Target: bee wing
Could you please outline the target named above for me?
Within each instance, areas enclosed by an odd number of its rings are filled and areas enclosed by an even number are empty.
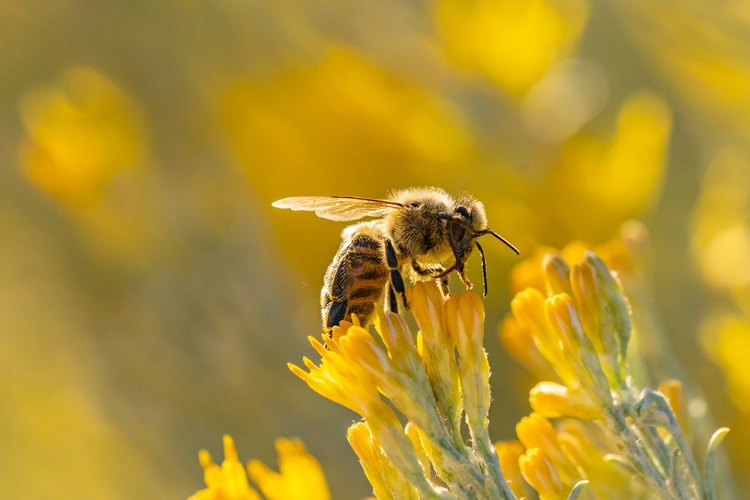
[[[286,208],[297,211],[313,211],[320,217],[336,221],[351,221],[360,219],[364,217],[381,217],[395,209],[401,208],[405,205],[394,201],[373,199],[357,197],[333,196],[303,196],[284,198],[273,202],[272,206],[279,208]]]

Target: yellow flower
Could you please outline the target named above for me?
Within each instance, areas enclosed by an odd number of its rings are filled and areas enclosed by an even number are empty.
[[[521,473],[519,462],[525,451],[524,446],[518,441],[500,441],[495,443],[495,447],[498,455],[501,469],[507,480],[508,484],[516,498],[522,498],[529,497],[530,493],[527,489],[527,484]]]
[[[527,417],[523,417],[516,427],[516,433],[521,443],[525,446],[527,455],[535,449],[541,450],[546,458],[554,467],[557,479],[564,485],[564,490],[569,491],[576,482],[581,479],[580,475],[575,466],[566,455],[557,438],[557,434],[550,422],[540,414],[533,413]]]
[[[279,458],[279,474],[273,471],[258,460],[251,460],[248,464],[248,469],[251,479],[256,483],[267,500],[330,500],[330,495],[325,477],[318,461],[308,453],[303,443],[298,439],[277,439],[276,448]]]
[[[570,351],[570,346],[560,341],[545,313],[545,299],[541,292],[533,288],[529,288],[517,294],[511,303],[511,310],[518,323],[526,328],[538,350],[552,366],[557,374],[567,387],[574,389],[580,386],[580,380],[573,365],[575,354]]]
[[[470,427],[488,427],[487,419],[490,402],[489,365],[486,353],[483,347],[484,311],[480,298],[476,294],[468,293],[461,296],[454,295],[447,300],[445,307],[448,329],[455,340],[459,363],[459,376],[465,411]]]
[[[625,26],[643,48],[642,53],[651,58],[655,70],[671,83],[678,96],[690,102],[687,109],[692,110],[702,122],[717,123],[726,128],[734,128],[745,133],[750,115],[750,61],[745,50],[746,44],[746,34],[750,24],[747,14],[747,3],[743,1],[712,4],[710,11],[706,11],[701,3],[635,1],[619,2]],[[675,15],[675,8],[679,8],[679,15]]]
[[[325,477],[318,461],[307,452],[303,443],[297,439],[277,439],[276,444],[279,461],[280,473],[274,472],[257,460],[250,460],[247,468],[252,479],[263,493],[263,497],[249,485],[245,468],[239,460],[234,440],[228,435],[223,436],[225,458],[220,466],[214,463],[209,453],[202,449],[199,454],[200,463],[204,470],[206,488],[195,493],[189,500],[271,500],[330,500],[330,495]]]
[[[750,402],[747,396],[750,392],[750,364],[747,360],[750,353],[750,320],[742,316],[734,314],[714,314],[704,320],[701,331],[701,338],[704,349],[722,369],[728,384],[730,396],[736,405],[745,413],[750,413]]]
[[[534,411],[548,418],[557,418],[567,416],[588,420],[598,419],[603,417],[601,406],[597,404],[585,393],[579,390],[574,391],[565,386],[552,382],[540,382],[530,391],[529,398],[530,405]]]
[[[535,489],[539,495],[540,500],[564,500],[567,496],[567,490],[564,485],[560,480],[557,472],[554,466],[542,450],[537,448],[525,451],[527,452],[519,458],[519,465],[524,478]]]
[[[262,500],[256,490],[249,486],[245,468],[239,460],[234,441],[228,434],[223,437],[225,458],[220,466],[214,463],[208,451],[202,449],[199,454],[200,463],[204,470],[206,488],[195,493],[189,500]]]
[[[27,135],[20,147],[21,167],[35,186],[66,204],[77,207],[84,207],[97,200],[106,186],[118,171],[135,166],[144,158],[146,151],[143,117],[134,100],[113,81],[95,70],[78,66],[66,72],[63,77],[63,85],[42,87],[30,91],[23,97],[20,108],[21,116]]]
[[[542,0],[523,1],[515,0],[500,2],[489,0],[466,2],[451,0],[435,0],[435,17],[439,31],[443,38],[448,55],[456,65],[486,75],[515,97],[520,97],[556,63],[568,56],[575,48],[588,18],[588,4],[581,0],[559,3]]]
[[[508,352],[534,375],[538,380],[559,380],[552,366],[541,353],[534,343],[531,332],[529,327],[523,325],[512,315],[508,315],[500,324],[498,331],[501,341]]]
[[[417,342],[420,356],[424,362],[429,380],[435,394],[436,399],[441,402],[440,410],[454,436],[460,436],[461,400],[458,367],[453,351],[455,341],[450,332],[445,326],[445,319],[442,295],[436,287],[426,286],[422,283],[417,283],[407,291],[407,298],[411,306],[411,310],[420,329]]]
[[[600,258],[586,250],[582,263],[569,266],[561,256],[533,257],[542,271],[544,287],[549,295],[546,299],[540,290],[528,288],[517,295],[511,305],[515,318],[533,340],[539,351],[554,368],[562,382],[542,381],[530,392],[530,402],[536,413],[518,423],[517,435],[528,451],[520,460],[522,474],[543,498],[558,498],[586,473],[592,481],[591,492],[598,492],[607,498],[631,498],[657,495],[666,498],[691,498],[713,487],[711,477],[702,477],[679,420],[679,395],[665,388],[676,402],[671,406],[663,394],[648,388],[641,390],[634,386],[627,355],[632,327],[631,309],[622,285]],[[544,416],[553,418],[568,417],[589,421],[602,434],[597,437],[589,432],[570,432],[561,438]],[[604,461],[605,454],[636,473],[637,482],[610,470]],[[605,443],[603,452],[593,443],[598,441]],[[601,474],[606,481],[597,485],[596,478]]]
[[[422,330],[415,339],[403,317],[396,314],[379,311],[374,324],[382,344],[360,326],[346,324],[335,330],[326,350],[319,341],[311,341],[322,358],[319,366],[305,359],[309,372],[290,364],[290,369],[318,393],[358,412],[365,420],[368,433],[357,427],[351,436],[364,458],[363,466],[381,484],[402,480],[391,477],[391,468],[397,471],[424,498],[513,498],[500,470],[497,455],[488,435],[489,385],[489,366],[483,346],[484,310],[481,299],[469,293],[444,300],[435,283],[417,283],[409,292],[410,308]],[[472,447],[467,447],[458,419],[463,412],[466,416]],[[381,448],[390,465],[374,465],[383,458],[372,450],[372,442]],[[396,409],[409,422],[404,430],[392,408]],[[446,487],[433,484],[432,469]],[[381,395],[389,400],[390,405],[381,399]]]
[[[290,370],[306,382],[316,392],[359,413],[367,422],[371,431],[396,469],[418,488],[431,489],[418,461],[416,454],[395,413],[381,398],[379,390],[390,397],[399,410],[416,419],[422,425],[429,425],[426,419],[424,408],[415,397],[420,395],[427,396],[426,376],[422,372],[421,388],[415,390],[413,373],[407,371],[413,361],[406,361],[416,355],[416,346],[405,336],[410,334],[402,318],[389,312],[375,321],[383,337],[392,346],[404,347],[411,345],[411,349],[400,349],[400,354],[395,359],[405,362],[406,366],[398,367],[392,364],[388,354],[363,327],[355,325],[346,326],[346,335],[341,334],[343,328],[334,329],[333,338],[328,341],[329,351],[317,340],[310,338],[311,343],[321,356],[321,365],[316,365],[306,358],[307,372],[290,363]]]
[[[394,466],[385,454],[383,450],[370,431],[366,423],[360,422],[351,426],[347,433],[347,439],[359,459],[368,480],[373,488],[373,492],[377,498],[419,499],[418,492]]]
[[[594,240],[604,240],[625,220],[639,216],[652,205],[660,192],[666,169],[666,157],[671,128],[671,113],[663,99],[651,92],[642,92],[631,96],[621,105],[614,135],[610,138],[596,137],[587,133],[576,135],[563,144],[559,163],[551,167],[548,179],[549,192],[544,192],[554,203],[555,216],[564,224],[576,228],[576,232]],[[564,192],[564,197],[549,195]]]
[[[557,426],[557,440],[566,455],[589,481],[586,490],[590,490],[592,498],[598,498],[630,500],[637,498],[649,498],[649,494],[642,482],[635,480],[627,469],[620,463],[606,459],[606,453],[611,450],[602,450],[599,443],[603,441],[601,434],[593,427],[582,422],[571,419],[564,419]]]

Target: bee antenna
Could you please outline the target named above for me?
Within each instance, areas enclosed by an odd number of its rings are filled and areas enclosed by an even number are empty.
[[[480,253],[482,265],[483,289],[483,297],[486,297],[488,293],[487,276],[485,255],[481,246],[476,240],[475,244]]]
[[[476,236],[480,236],[486,234],[490,234],[498,239],[511,249],[518,256],[520,252],[517,247],[516,247],[502,236],[494,231],[489,229],[485,229],[485,230],[478,232]]]

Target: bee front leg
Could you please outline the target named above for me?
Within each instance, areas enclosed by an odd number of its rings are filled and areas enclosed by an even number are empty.
[[[398,260],[396,252],[390,239],[385,238],[385,250],[386,262],[390,272],[390,280],[392,288],[396,293],[400,294],[403,300],[404,308],[408,310],[409,306],[405,294],[405,287],[403,279],[399,269]]]
[[[444,298],[450,296],[450,291],[448,285],[448,276],[446,273],[446,269],[441,265],[437,265],[433,267],[426,268],[421,266],[415,259],[412,259],[411,264],[412,267],[417,274],[421,276],[428,276],[433,278]]]
[[[465,275],[463,267],[460,269],[456,269],[456,271],[460,279],[465,286],[467,290],[473,289],[473,285],[466,275]]]
[[[433,267],[424,267],[420,264],[414,259],[411,260],[411,265],[414,270],[418,275],[423,276],[435,277],[437,275],[441,275],[446,269],[441,265],[437,265]]]

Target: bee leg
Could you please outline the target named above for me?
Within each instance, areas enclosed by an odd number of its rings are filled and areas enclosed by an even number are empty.
[[[390,312],[398,313],[398,301],[396,293],[393,287],[389,284],[387,287],[388,297],[388,304]]]
[[[457,269],[456,271],[460,279],[465,286],[467,290],[469,290],[473,288],[473,284],[471,282],[466,276],[462,267],[461,269]]]
[[[326,319],[326,328],[330,330],[331,329],[336,326],[345,318],[348,307],[348,301],[344,299],[340,301],[333,301],[330,306]]]
[[[400,294],[403,300],[404,308],[408,310],[409,308],[405,293],[405,287],[403,279],[399,270],[398,259],[392,243],[389,239],[385,239],[385,250],[386,262],[390,272],[390,279],[391,285],[396,293]]]
[[[433,279],[437,285],[441,293],[444,298],[450,296],[450,291],[448,285],[448,276],[441,276],[443,277]]]
[[[441,265],[437,265],[433,267],[426,268],[421,266],[415,259],[412,259],[411,264],[412,267],[417,274],[421,276],[428,276],[432,277],[440,290],[440,291],[444,298],[450,296],[450,291],[448,287],[448,274],[446,274],[446,269]]]
[[[444,266],[439,265],[432,267],[427,268],[423,267],[414,259],[412,259],[411,264],[412,267],[417,274],[421,276],[428,276],[435,277],[435,275],[442,274],[445,270]]]
[[[325,329],[330,333],[333,327],[338,326],[341,321],[345,319],[349,306],[346,293],[347,287],[347,272],[349,265],[346,258],[341,260],[333,273],[330,289],[323,300],[323,306],[325,313],[324,317]]]

